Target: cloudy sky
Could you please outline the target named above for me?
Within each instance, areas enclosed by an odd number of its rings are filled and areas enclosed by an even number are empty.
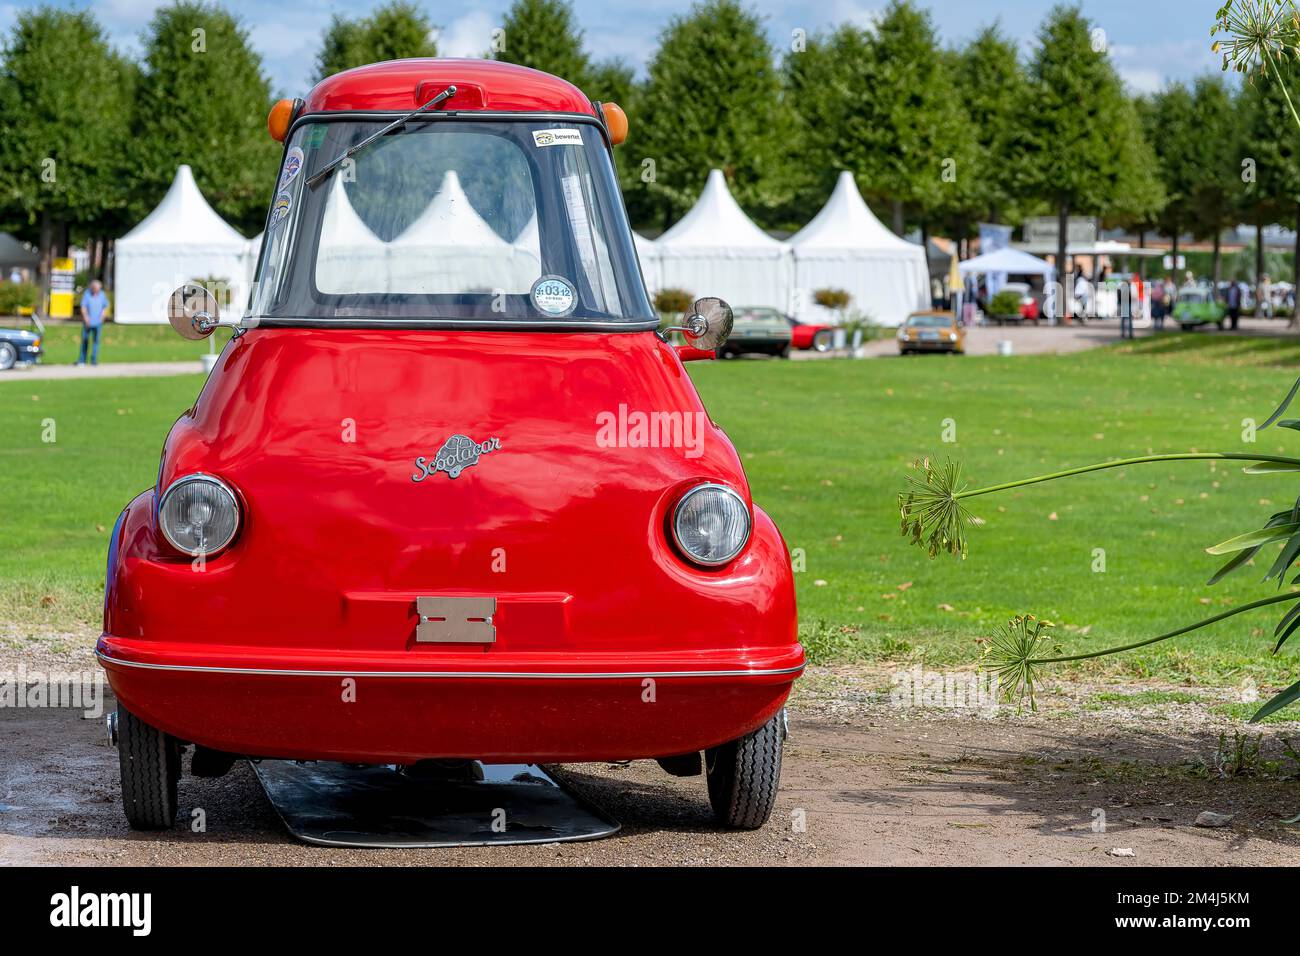
[[[1209,48],[1209,29],[1221,0],[1083,0],[1084,13],[1105,32],[1109,50],[1123,77],[1134,91],[1153,91],[1170,79],[1186,79],[1219,67]],[[359,17],[376,3],[338,0],[299,0],[291,5],[251,0],[222,0],[248,25],[277,94],[292,95],[306,92],[320,35],[333,12]],[[640,68],[655,49],[658,34],[673,16],[689,10],[691,0],[573,0],[589,51],[598,58],[621,56]],[[982,26],[995,20],[1028,51],[1043,17],[1053,4],[1052,0],[929,0],[928,5],[946,43],[963,43]],[[885,0],[757,0],[751,4],[763,15],[774,43],[787,48],[792,31],[800,28],[811,34],[846,20],[867,24]],[[460,0],[453,4],[423,4],[440,28],[440,51],[445,55],[478,55],[489,45],[491,30],[499,24],[509,0]],[[54,0],[59,6],[92,7],[118,47],[131,53],[139,50],[139,36],[160,0],[99,0],[95,3]],[[0,1],[0,30],[7,31],[18,11],[29,4]]]

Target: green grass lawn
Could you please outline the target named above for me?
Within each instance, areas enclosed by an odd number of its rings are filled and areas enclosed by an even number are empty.
[[[209,349],[207,340],[197,342],[183,339],[167,325],[121,325],[106,323],[101,333],[99,362],[104,363],[133,362],[155,362],[196,360]],[[81,327],[79,323],[48,324],[41,343],[45,351],[42,361],[48,364],[73,364],[77,359],[80,347]],[[225,327],[214,331],[215,349],[219,352],[230,336],[230,330]],[[20,321],[17,327],[28,327]],[[6,318],[0,324],[11,323]]]
[[[694,363],[690,369],[710,410],[741,451],[757,501],[773,515],[807,567],[796,575],[805,640],[823,657],[905,660],[946,667],[976,660],[982,639],[1009,616],[1027,611],[1056,622],[1059,642],[1071,653],[1140,639],[1274,592],[1257,566],[1208,588],[1204,586],[1219,561],[1203,548],[1259,525],[1267,515],[1294,501],[1300,486],[1286,476],[1247,476],[1226,463],[1195,462],[1119,469],[974,500],[984,525],[972,531],[970,557],[931,559],[899,536],[896,498],[909,463],[922,455],[959,457],[977,486],[1127,455],[1180,451],[1300,452],[1300,434],[1269,428],[1253,445],[1242,442],[1243,418],[1265,419],[1295,378],[1300,346],[1192,334],[1138,342],[1135,346],[1058,357],[890,359],[862,361]],[[98,617],[107,534],[123,504],[154,480],[161,443],[170,424],[196,397],[200,376],[172,378],[0,383],[0,514],[0,615],[29,624],[93,623]],[[1270,658],[1272,628],[1281,613],[1267,609],[1092,667],[1131,676],[1232,684],[1250,676],[1267,688],[1294,681],[1295,651]],[[41,442],[45,419],[55,420],[57,442]],[[956,443],[941,440],[947,418],[956,426]],[[1105,572],[1093,571],[1098,549],[1105,551]]]

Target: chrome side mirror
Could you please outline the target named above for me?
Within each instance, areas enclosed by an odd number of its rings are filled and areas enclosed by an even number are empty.
[[[219,307],[215,295],[203,286],[193,283],[188,283],[174,290],[169,300],[168,315],[171,326],[181,337],[191,340],[200,340],[209,336],[219,324]]]
[[[696,300],[689,311],[683,315],[682,324],[666,331],[678,331],[684,334],[690,346],[703,351],[716,350],[726,341],[732,331],[734,316],[731,308],[724,300],[714,297],[707,297]]]

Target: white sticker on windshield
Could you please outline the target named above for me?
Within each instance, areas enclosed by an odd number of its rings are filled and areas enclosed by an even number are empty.
[[[284,166],[278,186],[278,190],[284,190],[297,176],[301,170],[304,162],[304,152],[299,146],[291,146],[287,152]]]
[[[576,305],[576,294],[572,285],[562,277],[555,275],[548,275],[540,278],[532,286],[531,297],[538,310],[547,315],[555,317],[563,317],[572,313]]]
[[[537,130],[532,133],[536,146],[541,147],[557,145],[582,145],[583,141],[579,130],[556,128],[545,130]]]

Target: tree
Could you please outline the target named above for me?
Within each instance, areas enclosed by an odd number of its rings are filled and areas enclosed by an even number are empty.
[[[335,13],[322,38],[322,46],[316,61],[316,80],[359,66],[394,59],[437,56],[433,24],[417,4],[403,0],[395,0],[375,9],[368,17],[351,20]]]
[[[1019,62],[1015,45],[995,25],[984,28],[954,59],[953,70],[955,85],[965,111],[968,132],[981,159],[979,192],[983,200],[984,214],[989,222],[1019,219],[1019,167],[1015,160],[1023,130],[1019,118],[1028,96],[1026,77]]]
[[[1286,63],[1281,70],[1253,77],[1245,86],[1242,94],[1245,132],[1243,139],[1245,165],[1238,173],[1253,169],[1254,183],[1247,183],[1246,217],[1256,226],[1256,284],[1261,285],[1264,268],[1263,226],[1280,219],[1300,226],[1300,152],[1290,106],[1283,84],[1291,90],[1293,102],[1300,87],[1290,63]],[[1300,276],[1300,257],[1298,257],[1294,278]],[[1296,252],[1300,255],[1300,234],[1298,234]]]
[[[272,101],[268,81],[262,72],[260,57],[250,48],[248,34],[237,19],[217,6],[184,0],[157,10],[148,31],[139,93],[135,101],[130,150],[133,167],[133,211],[138,219],[151,210],[166,192],[180,164],[189,164],[206,199],[231,224],[251,235],[263,225],[281,149],[266,133],[266,116]]]
[[[901,234],[905,227],[905,213],[909,207],[922,226],[923,235],[928,220],[955,202],[962,183],[975,183],[975,159],[947,59],[941,54],[931,16],[908,0],[893,0],[878,20],[869,45],[870,86],[858,103],[869,108],[860,129],[859,160],[876,198],[892,200],[894,231]]]
[[[1152,221],[1163,211],[1168,199],[1157,165],[1155,151],[1146,136],[1142,118],[1135,100],[1121,95],[1112,118],[1112,127],[1116,151],[1116,172],[1114,186],[1108,200],[1100,210],[1106,222],[1129,228],[1141,228]]]
[[[1173,260],[1177,259],[1181,234],[1193,226],[1195,217],[1193,203],[1196,182],[1191,157],[1201,148],[1194,122],[1194,108],[1191,93],[1184,84],[1174,83],[1152,96],[1140,98],[1137,107],[1145,136],[1153,146],[1156,173],[1164,189],[1166,201],[1159,213],[1150,219],[1150,224],[1171,238]]]
[[[1242,126],[1238,99],[1220,78],[1205,76],[1195,80],[1192,96],[1191,125],[1199,147],[1183,158],[1194,167],[1188,206],[1193,231],[1197,238],[1211,238],[1213,243],[1212,277],[1216,285],[1220,278],[1222,258],[1221,245],[1222,231],[1239,222],[1245,196],[1241,162]]]
[[[788,127],[772,50],[759,17],[734,0],[704,0],[683,17],[675,17],[662,34],[660,46],[648,64],[646,85],[638,101],[638,118],[631,126],[629,159],[646,171],[636,183],[640,208],[658,218],[665,227],[694,204],[712,167],[722,169],[737,200],[761,220],[770,220],[775,210],[789,199],[784,173]]]
[[[504,47],[495,54],[497,60],[521,65],[556,75],[585,89],[589,79],[590,61],[582,46],[582,31],[576,26],[571,5],[565,0],[514,0],[504,20]]]
[[[926,234],[928,225],[969,204],[979,186],[980,176],[960,100],[953,82],[950,59],[939,48],[931,18],[908,0],[896,0],[887,7],[872,32],[845,25],[826,38],[815,39],[804,52],[787,57],[785,73],[788,99],[797,118],[798,166],[807,171],[800,191],[812,190],[825,199],[839,168],[851,170],[869,201],[892,206],[894,231],[902,233],[909,213]]]
[[[1065,276],[1068,219],[1072,210],[1101,214],[1112,201],[1124,170],[1120,153],[1126,144],[1113,141],[1114,123],[1123,108],[1123,90],[1104,49],[1095,48],[1088,22],[1077,7],[1058,6],[1051,11],[1038,34],[1038,46],[1029,68],[1030,90],[1022,115],[1025,124],[1020,161],[1027,194],[1048,204],[1057,217],[1059,230],[1056,257],[1058,275]]]
[[[122,147],[130,139],[126,124],[134,75],[130,65],[113,53],[92,14],[45,7],[19,13],[0,68],[0,219],[21,237],[39,244],[41,288],[47,293],[51,255],[67,255],[71,228],[103,236],[124,207]]]

